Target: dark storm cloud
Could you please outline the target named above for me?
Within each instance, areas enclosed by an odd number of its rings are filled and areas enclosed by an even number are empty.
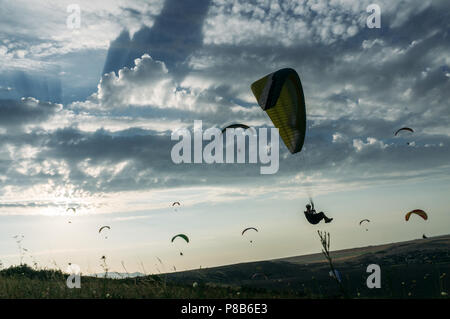
[[[181,63],[195,50],[202,44],[202,27],[211,0],[188,0],[184,1],[166,0],[160,15],[156,17],[154,24],[151,28],[144,27],[135,33],[132,39],[127,31],[122,32],[116,40],[112,41],[110,47],[103,71],[103,75],[112,71],[116,72],[123,67],[133,67],[135,58],[140,58],[143,54],[147,53],[156,59],[164,62],[170,70],[181,76],[187,72],[186,68],[181,68]],[[137,14],[135,9],[133,14]]]
[[[26,124],[36,123],[40,123],[45,121],[61,109],[61,105],[47,102],[41,102],[32,98],[26,98],[19,100],[0,100],[0,128],[4,127],[9,129],[13,128],[17,128]]]
[[[92,133],[87,133],[74,129],[64,129],[56,132],[49,137],[45,144],[45,151],[41,155],[52,159],[63,160],[68,163],[71,169],[70,178],[72,182],[83,183],[92,191],[105,191],[153,188],[200,184],[205,184],[201,180],[206,179],[208,183],[217,178],[225,178],[222,182],[218,180],[219,184],[237,177],[239,173],[228,175],[234,170],[230,167],[225,165],[212,166],[205,164],[184,164],[178,165],[173,163],[171,157],[171,150],[176,141],[170,141],[170,135],[156,135],[155,132],[147,131],[145,136],[142,130],[139,135],[130,135],[130,131],[116,132],[113,137],[110,132],[102,130]],[[89,166],[99,165],[103,167],[113,166],[125,161],[130,162],[120,173],[111,179],[112,175],[108,172],[94,178],[88,176],[81,170],[79,164],[86,160]],[[253,164],[252,169],[248,170],[255,177],[259,171]]]
[[[337,121],[325,121],[311,129],[306,138],[304,149],[300,154],[292,155],[287,154],[287,159],[280,164],[280,174],[286,176],[295,172],[322,172],[326,176],[348,181],[353,181],[357,176],[359,181],[367,178],[367,182],[376,175],[402,174],[409,172],[416,174],[422,174],[426,171],[442,168],[445,172],[449,169],[446,158],[450,156],[450,137],[445,135],[436,135],[432,136],[418,133],[394,137],[392,127],[398,127],[396,123],[379,120],[358,121],[358,125],[365,129],[360,132],[354,132],[355,120],[341,119]],[[414,142],[415,146],[406,144]]]
[[[268,42],[233,45],[227,44],[206,46],[199,51],[206,56],[214,56],[219,63],[203,71],[213,77],[217,75],[218,80],[225,76],[225,80],[232,84],[231,77],[235,77],[241,84],[250,83],[259,76],[269,73],[276,67],[294,66],[302,76],[305,87],[311,92],[320,92],[328,87],[337,87],[347,84],[353,84],[360,89],[354,92],[355,96],[369,95],[383,103],[399,94],[398,90],[402,81],[418,81],[421,87],[419,76],[428,67],[438,69],[450,48],[448,31],[450,18],[450,3],[439,2],[416,14],[413,12],[404,24],[396,28],[390,27],[397,19],[395,13],[383,12],[383,24],[381,29],[362,28],[358,34],[346,40],[331,44],[312,43],[299,41],[287,47],[275,46]],[[373,41],[382,40],[383,45],[376,44],[364,51],[362,47],[363,41]],[[421,97],[423,92],[412,91],[414,98]],[[444,97],[448,97],[448,90],[438,90]],[[436,19],[436,17],[446,17],[443,19]],[[404,51],[400,53],[393,50]],[[391,92],[386,96],[386,91]]]
[[[50,179],[57,184],[69,182],[90,193],[201,185],[233,185],[241,187],[258,181],[271,182],[285,181],[298,174],[308,174],[320,172],[330,178],[344,182],[358,182],[362,184],[377,181],[437,176],[440,168],[447,172],[447,160],[450,155],[450,138],[446,136],[439,136],[440,143],[436,144],[436,137],[416,136],[405,138],[381,138],[387,134],[378,132],[378,139],[370,136],[371,131],[360,133],[357,138],[351,128],[352,121],[348,120],[337,127],[332,121],[325,122],[315,127],[314,134],[308,136],[303,152],[292,156],[282,144],[281,149],[281,159],[279,173],[272,175],[260,175],[259,164],[173,164],[170,155],[171,150],[176,141],[170,141],[170,135],[137,129],[132,129],[113,133],[103,130],[89,133],[73,128],[68,128],[49,133],[38,131],[21,138],[8,139],[4,137],[0,140],[0,144],[14,143],[16,147],[27,145],[39,146],[40,152],[33,158],[31,166],[41,166],[46,162],[66,164],[69,171],[68,179],[63,174],[42,172],[28,175],[11,170],[11,161],[0,162],[0,173],[8,173],[7,185],[20,185],[25,182],[32,184],[46,183]],[[328,132],[340,131],[340,137],[333,142],[333,135]],[[93,175],[88,172],[89,168],[100,169],[99,173]],[[116,173],[114,168],[122,163],[127,164]],[[405,142],[415,140],[415,147],[407,146]],[[392,123],[377,124],[380,126],[391,127]],[[409,177],[397,177],[403,173],[409,174]]]

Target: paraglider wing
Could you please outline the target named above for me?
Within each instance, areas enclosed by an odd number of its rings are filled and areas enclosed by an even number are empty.
[[[222,129],[222,134],[227,130],[225,129],[232,128],[241,128],[245,130],[250,128],[250,127],[244,124],[232,124]]]
[[[66,209],[66,212],[70,210],[71,210],[75,213],[76,213],[76,209],[72,207],[70,207]]]
[[[399,129],[395,132],[395,136],[397,136],[397,134],[401,131],[405,130],[408,131],[413,132],[415,131],[411,128],[407,127],[404,127]]]
[[[179,202],[175,202],[171,205],[173,206],[177,205],[180,206],[180,203]]]
[[[360,221],[359,224],[360,226],[363,222],[367,221],[365,222],[370,222],[370,220],[366,219],[364,219]]]
[[[171,242],[175,242],[173,241],[178,237],[182,238],[183,239],[188,243],[189,243],[189,239],[188,236],[187,236],[184,234],[177,234],[179,235],[175,235],[171,240]]]
[[[110,229],[110,226],[102,226],[99,230],[98,232],[101,233],[103,229],[108,228],[106,229]]]
[[[246,228],[242,231],[242,235],[245,235],[243,234],[249,230],[255,230],[257,232],[259,231],[257,229],[253,227],[248,227],[250,228]]]
[[[405,219],[407,222],[412,214],[416,214],[423,218],[425,220],[429,219],[428,218],[428,216],[426,212],[420,209],[416,209],[409,212],[405,215]]]
[[[281,138],[286,146],[292,154],[300,152],[303,147],[306,129],[306,112],[304,95],[300,79],[296,71],[290,68],[285,68],[270,74],[254,82],[251,86],[252,91],[262,109],[266,112],[276,128],[278,128]]]

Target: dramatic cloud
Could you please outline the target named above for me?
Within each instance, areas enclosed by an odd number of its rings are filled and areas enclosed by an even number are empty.
[[[9,100],[0,100],[0,126],[9,130],[12,129],[16,129],[27,124],[34,123],[39,123],[43,122],[62,109],[62,105],[39,101],[33,98],[23,98],[19,101]]]
[[[115,194],[171,191],[176,188],[217,187],[214,198],[232,200],[242,187],[253,187],[254,197],[277,189],[281,194],[289,194],[304,186],[321,188],[325,192],[333,189],[368,185],[396,180],[435,178],[448,173],[450,149],[449,76],[448,3],[444,1],[381,2],[382,29],[370,29],[366,27],[368,1],[355,2],[341,1],[214,1],[190,2],[185,5],[190,14],[181,14],[174,1],[126,4],[118,1],[102,9],[93,4],[81,3],[83,13],[82,28],[78,31],[58,30],[56,23],[65,24],[66,4],[59,4],[50,10],[50,2],[38,8],[39,17],[52,16],[44,25],[32,24],[36,28],[26,36],[30,26],[18,21],[14,38],[11,20],[21,6],[9,4],[11,15],[0,35],[0,53],[5,59],[2,68],[9,71],[0,81],[0,179],[1,213],[11,208],[41,207],[54,200],[59,205],[67,205],[68,200],[100,207]],[[270,127],[271,122],[257,104],[250,90],[250,83],[268,73],[287,66],[297,69],[302,80],[307,104],[308,128],[304,151],[292,156],[281,142],[279,171],[275,175],[261,177],[258,164],[174,164],[169,156],[175,142],[170,139],[171,132],[179,128],[191,129],[195,120],[203,120],[204,129],[237,122],[258,127]],[[394,137],[393,133],[404,124],[415,128],[414,134]],[[65,93],[69,82],[74,92]],[[21,193],[22,198],[14,198],[14,193]]]

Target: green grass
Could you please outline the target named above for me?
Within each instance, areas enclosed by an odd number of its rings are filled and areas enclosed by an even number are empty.
[[[308,265],[276,261],[264,261],[247,263],[166,274],[150,275],[143,277],[116,279],[81,276],[81,288],[68,288],[66,284],[68,275],[57,269],[42,269],[33,261],[33,268],[23,263],[0,271],[0,298],[55,299],[86,298],[107,299],[111,298],[126,299],[179,298],[183,299],[208,298],[224,299],[237,298],[381,298],[385,299],[412,298],[449,298],[450,280],[450,250],[445,243],[428,250],[421,246],[430,243],[420,243],[405,251],[390,253],[385,251],[365,254],[351,260],[336,262],[330,256],[330,236],[326,233],[319,233],[320,239],[327,262]],[[367,275],[366,266],[373,263],[379,264],[381,268],[381,289],[368,289],[366,283]],[[328,274],[337,268],[342,276],[342,282]],[[109,268],[106,262],[106,257],[101,257],[101,267],[107,273]],[[253,279],[254,273],[262,273],[266,275]],[[128,272],[123,264],[124,271]]]
[[[86,298],[105,299],[156,299],[163,298],[197,299],[210,298],[219,299],[258,298],[313,298],[317,299],[326,298],[344,298],[344,294],[340,293],[336,284],[330,277],[326,280],[315,278],[296,285],[293,281],[289,288],[277,289],[269,289],[247,285],[226,285],[221,283],[199,280],[195,286],[192,281],[178,282],[171,282],[167,280],[165,275],[153,275],[142,277],[120,279],[100,278],[85,276],[81,276],[81,288],[69,289],[66,285],[67,275],[58,270],[42,269],[34,269],[26,265],[11,267],[0,271],[0,299],[10,298],[15,299],[69,299],[73,298],[82,299]],[[441,291],[446,291],[445,278],[441,269],[436,269],[436,273],[429,272],[429,276],[421,280],[416,280],[417,276],[405,276],[405,269],[398,269],[393,268],[385,272],[382,290],[367,289],[364,284],[365,276],[355,273],[349,275],[343,282],[346,287],[346,298],[450,298],[446,295],[441,295]],[[428,287],[423,286],[428,282]]]
[[[0,272],[0,298],[25,299],[42,299],[97,298],[103,299],[116,298],[120,299],[161,298],[282,298],[293,298],[306,297],[295,293],[274,293],[264,289],[248,288],[243,287],[237,288],[216,286],[209,284],[199,284],[195,287],[191,285],[171,284],[166,283],[163,276],[151,276],[122,279],[99,278],[82,276],[80,289],[75,288],[69,289],[66,285],[67,275],[58,270],[36,270],[26,265],[11,267]]]

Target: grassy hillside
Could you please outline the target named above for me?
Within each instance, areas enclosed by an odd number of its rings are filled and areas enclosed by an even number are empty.
[[[135,299],[144,298],[297,298],[301,296],[297,294],[285,292],[275,294],[265,289],[249,288],[228,288],[205,284],[182,284],[166,283],[164,276],[152,276],[124,279],[110,279],[82,276],[80,289],[75,288],[69,289],[66,284],[67,275],[59,271],[49,270],[36,270],[26,265],[11,267],[0,272],[0,298],[78,298],[131,298]]]
[[[330,267],[323,254],[317,254],[258,262],[245,263],[199,270],[180,272],[168,275],[167,280],[174,283],[203,282],[232,287],[249,287],[269,289],[275,293],[286,292],[295,293],[306,296],[338,297],[343,295],[342,288],[347,296],[351,298],[447,298],[450,288],[450,236],[441,236],[432,238],[358,248],[331,252],[334,267],[342,274],[342,287],[340,287],[330,275]],[[368,276],[367,265],[376,264],[381,267],[381,289],[368,289],[366,282]]]
[[[443,236],[430,239],[344,250],[331,253],[336,259],[332,261],[334,266],[342,274],[342,281],[340,285],[330,275],[330,265],[318,255],[303,256],[267,261],[246,263],[189,271],[132,278],[117,279],[82,276],[80,289],[69,289],[66,284],[68,275],[56,270],[33,268],[26,265],[15,266],[0,271],[0,298],[143,298],[336,298],[448,298],[450,283],[450,236]],[[381,269],[381,289],[369,289],[366,284],[368,274],[366,270],[369,264],[378,264]]]

